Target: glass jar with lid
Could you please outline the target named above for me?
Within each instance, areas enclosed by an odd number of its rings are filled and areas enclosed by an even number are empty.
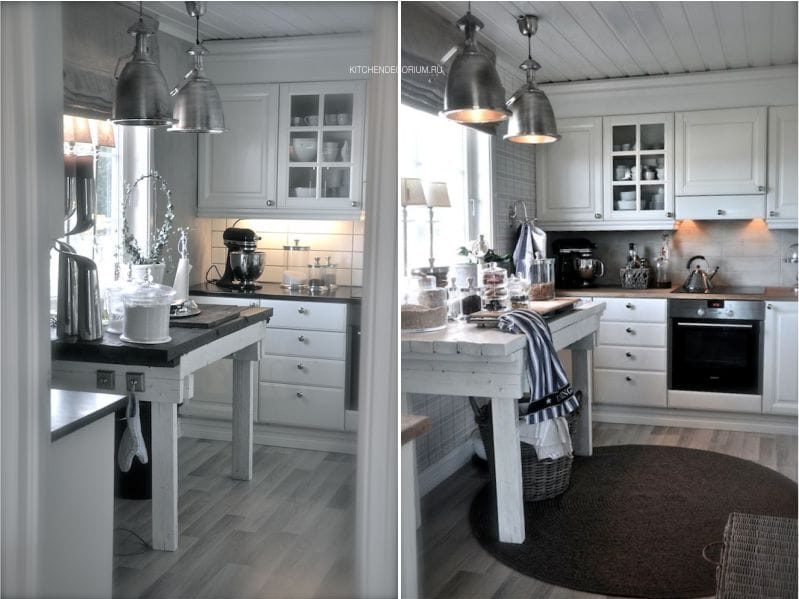
[[[308,265],[308,287],[311,292],[322,292],[327,290],[327,286],[325,282],[324,277],[326,266],[321,264],[321,258],[319,257],[314,258],[314,263]]]
[[[284,245],[284,270],[282,276],[282,287],[289,289],[299,289],[308,285],[308,271],[310,246],[301,246],[298,238],[293,245]]]
[[[479,311],[482,309],[482,300],[479,289],[474,284],[474,279],[467,277],[467,286],[461,289],[461,310],[464,317]]]
[[[143,283],[126,288],[122,293],[124,305],[124,317],[123,332],[120,337],[121,341],[146,344],[156,344],[169,342],[171,338],[169,334],[169,321],[170,305],[176,293],[174,289],[168,286],[152,283],[152,278],[148,275],[147,280]]]
[[[533,301],[553,300],[555,296],[555,260],[551,258],[536,258],[531,261],[528,271],[529,291],[529,299]]]
[[[491,262],[481,271],[482,285],[483,309],[490,311],[505,311],[510,309],[509,294],[507,280],[507,271],[503,268],[498,266],[496,262]]]
[[[511,275],[508,284],[511,306],[513,309],[522,308],[526,308],[528,305],[528,298],[529,286],[527,280],[517,275]]]
[[[448,309],[447,300],[447,289],[436,287],[436,279],[432,276],[411,276],[406,279],[405,289],[401,311],[401,327],[404,332],[424,332],[433,331],[445,328],[447,324]]]
[[[323,275],[323,279],[327,287],[332,290],[337,286],[336,281],[336,269],[337,265],[332,262],[332,257],[328,256],[326,259],[326,263],[324,266]]]

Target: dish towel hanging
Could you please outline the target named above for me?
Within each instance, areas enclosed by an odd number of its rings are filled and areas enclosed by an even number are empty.
[[[513,254],[513,258],[516,269],[516,274],[524,278],[528,278],[531,261],[536,258],[546,258],[546,234],[543,230],[525,221],[519,228],[517,240]]]
[[[128,403],[126,411],[126,427],[121,439],[117,457],[117,462],[119,467],[122,472],[128,472],[131,468],[134,457],[138,458],[142,464],[148,463],[148,455],[141,429],[141,424],[139,416],[139,405],[135,395],[131,392],[128,397]]]
[[[504,332],[525,334],[527,342],[527,365],[526,372],[530,389],[530,400],[519,427],[520,438],[534,447],[539,458],[558,457],[571,454],[572,448],[565,416],[579,407],[579,402],[569,382],[553,344],[550,330],[546,322],[539,314],[525,310],[515,310],[499,317],[498,328]]]

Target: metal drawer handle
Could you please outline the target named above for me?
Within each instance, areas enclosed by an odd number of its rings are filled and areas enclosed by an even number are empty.
[[[625,329],[628,334],[634,334],[634,330],[633,329],[628,327],[628,328]]]
[[[595,213],[594,218],[596,219],[600,219],[602,218],[602,214],[600,213]]]
[[[674,213],[672,212],[666,212],[666,217],[668,218],[672,218],[674,215]]]
[[[718,209],[717,211],[717,215],[721,216],[726,214],[726,211],[722,209]]]
[[[306,314],[307,312],[307,310],[303,307],[299,307],[298,309],[298,313],[301,314]]]
[[[299,335],[298,337],[298,341],[301,342],[305,342],[306,340],[305,336],[303,335]]]
[[[677,322],[677,327],[704,328],[725,328],[748,329],[753,329],[753,325],[749,324],[727,323],[694,322]]]
[[[773,308],[772,304],[768,303],[770,304],[766,304],[766,307],[768,310],[772,310]]]
[[[774,210],[768,212],[770,217],[774,217],[778,216],[778,215],[777,211],[772,211]]]
[[[306,369],[303,363],[299,363],[298,365],[297,363],[297,369],[302,370]]]
[[[626,376],[625,379],[626,381],[631,382],[633,380],[630,376]]]
[[[629,303],[627,303],[625,308],[632,309],[634,308],[633,304]]]
[[[758,191],[762,192],[766,191],[766,187],[761,185],[762,186],[758,186]]]
[[[633,354],[630,352],[626,352],[626,357],[631,358],[633,357]]]
[[[303,398],[304,396],[304,394],[303,393],[298,391],[297,393],[296,391],[296,397],[299,398]]]
[[[267,200],[266,203],[267,206],[270,207],[274,205],[274,201],[272,200]]]

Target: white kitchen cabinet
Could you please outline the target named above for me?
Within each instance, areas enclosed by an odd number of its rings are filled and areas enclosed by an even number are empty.
[[[631,298],[598,298],[607,305],[605,311],[601,316],[596,348],[594,352],[594,390],[593,401],[598,404],[607,404],[665,408],[667,404],[667,358],[666,299]]]
[[[799,361],[799,354],[797,350],[797,301],[776,301],[765,304],[767,308],[764,329],[763,390],[763,412],[767,414],[797,415],[797,365]]]
[[[766,159],[767,109],[763,107],[742,108],[680,112],[675,113],[675,196],[748,195],[766,194]]]
[[[318,213],[343,213],[356,219],[362,207],[362,175],[366,85],[364,81],[341,81],[335,82],[282,84],[280,88],[280,100],[277,197],[280,208],[290,211],[303,211]]]
[[[278,84],[256,84],[252,85],[221,85],[217,88],[221,98],[228,132],[199,136],[198,171],[198,215],[207,217],[264,216],[277,207],[275,181],[277,170],[277,157],[279,88]]]
[[[659,224],[666,228],[673,227],[673,113],[604,117],[603,122],[604,187],[603,208],[603,219],[608,222],[619,221],[633,227],[643,223]]]
[[[536,146],[536,194],[537,216],[539,224],[550,230],[567,229],[584,223],[593,224],[602,219],[602,117],[589,117],[584,118],[558,119],[558,128],[561,139],[553,143]]]
[[[797,224],[797,164],[799,158],[797,154],[797,132],[799,128],[797,121],[797,106],[769,107],[768,118],[768,182],[767,205],[767,223],[770,228],[796,228]]]

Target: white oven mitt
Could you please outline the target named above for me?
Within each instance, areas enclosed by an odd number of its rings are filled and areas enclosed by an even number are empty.
[[[138,401],[131,391],[128,398],[128,405],[126,411],[126,416],[127,426],[122,436],[118,453],[117,460],[119,467],[122,472],[128,472],[132,465],[133,458],[137,457],[142,464],[148,463],[148,456],[146,446],[142,435]]]

